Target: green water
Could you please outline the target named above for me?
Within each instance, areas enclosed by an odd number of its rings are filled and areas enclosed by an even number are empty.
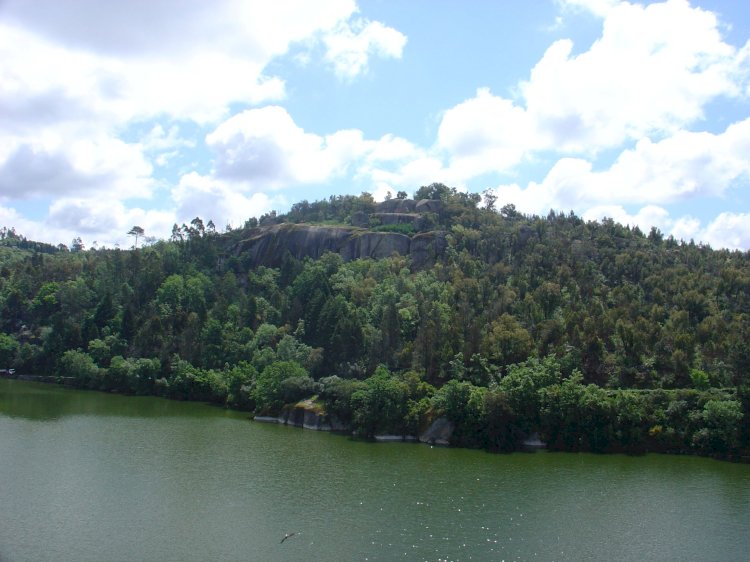
[[[0,380],[0,561],[230,560],[239,561],[310,560],[706,560],[729,561],[750,560],[750,467],[698,458],[667,456],[630,457],[540,453],[506,455],[405,444],[373,444],[354,441],[347,437],[252,422],[243,414],[197,404],[78,391],[38,384]],[[297,533],[280,545],[282,536]]]

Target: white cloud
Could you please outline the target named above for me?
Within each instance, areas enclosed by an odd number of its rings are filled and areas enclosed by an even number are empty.
[[[71,198],[61,199],[53,202],[46,217],[36,220],[26,218],[11,207],[0,206],[0,225],[15,226],[16,232],[30,239],[55,244],[62,243],[69,245],[74,238],[81,237],[86,247],[91,247],[95,241],[98,247],[131,246],[126,233],[135,224],[142,226],[148,236],[168,237],[175,219],[174,214],[170,211],[147,210],[139,208],[128,208],[116,199],[97,197],[90,198]]]
[[[153,151],[161,151],[174,148],[183,147],[193,148],[197,143],[191,139],[180,137],[179,127],[176,125],[171,126],[169,130],[165,130],[163,126],[157,123],[151,129],[141,140],[141,143],[146,150]]]
[[[320,183],[342,173],[350,161],[360,156],[364,149],[362,133],[356,130],[343,130],[325,137],[306,132],[296,124],[284,108],[277,106],[268,106],[258,109],[247,110],[228,119],[206,137],[206,143],[216,154],[214,171],[216,178],[244,183],[253,188],[282,188],[294,183]]]
[[[342,131],[323,137],[301,131],[281,109],[267,109],[229,119],[206,141],[218,152],[213,175],[187,174],[173,191],[166,211],[145,213],[122,203],[130,197],[150,197],[159,182],[153,178],[154,166],[165,166],[183,149],[196,147],[195,140],[183,137],[183,131],[212,125],[226,118],[233,104],[259,104],[285,97],[285,81],[265,72],[270,62],[298,44],[321,45],[326,49],[325,62],[334,65],[336,71],[350,77],[366,69],[370,56],[400,58],[406,38],[394,29],[358,17],[355,0],[281,0],[277,2],[225,0],[209,3],[199,0],[136,1],[104,4],[93,0],[4,0],[0,12],[0,200],[6,202],[22,199],[54,200],[44,223],[24,220],[4,206],[3,216],[28,227],[27,232],[98,236],[100,242],[116,239],[122,224],[112,225],[112,216],[143,223],[161,236],[165,225],[183,217],[210,214],[215,221],[239,221],[270,210],[271,197],[244,193],[266,179],[273,185],[324,181],[342,172],[364,147],[360,131]],[[137,143],[123,133],[146,125],[150,129]],[[254,128],[243,131],[243,122]]]
[[[750,118],[732,125],[722,134],[681,131],[659,142],[644,138],[632,149],[623,151],[608,169],[595,171],[591,162],[578,158],[561,158],[554,164],[541,183],[531,182],[524,191],[517,186],[500,186],[497,191],[504,197],[513,198],[525,212],[544,213],[551,208],[565,210],[572,209],[583,210],[594,206],[624,204],[663,204],[704,197],[719,197],[740,183],[747,183],[750,173],[750,163],[745,156],[750,148]]]
[[[347,21],[340,22],[338,26],[324,35],[323,40],[326,47],[325,59],[332,64],[337,75],[343,78],[353,78],[366,70],[369,58],[374,54],[391,58],[401,58],[404,47],[407,41],[407,37],[398,31],[379,22],[358,19],[351,22]]]
[[[104,191],[122,198],[149,196],[153,182],[151,178],[152,167],[144,157],[140,145],[127,143],[110,137],[102,137],[95,139],[67,139],[52,132],[32,141],[8,143],[0,151],[0,198],[26,199],[41,196],[61,196],[67,194],[81,194]]]
[[[544,136],[547,146],[574,151],[587,151],[617,146],[629,139],[638,139],[645,135],[668,133],[702,119],[704,104],[720,95],[738,95],[737,73],[737,50],[723,41],[714,14],[689,5],[685,0],[669,0],[665,2],[644,6],[622,2],[607,12],[601,37],[586,51],[578,55],[572,55],[573,43],[568,40],[556,41],[532,70],[530,78],[521,88],[526,107],[537,123],[539,133]]]
[[[611,9],[621,3],[620,0],[557,0],[564,8],[585,10],[597,16],[602,17],[606,16]]]
[[[622,206],[614,205],[604,205],[589,209],[583,214],[583,218],[588,221],[600,220],[604,218],[610,218],[619,223],[624,225],[637,226],[642,232],[647,233],[654,226],[663,231],[665,231],[672,227],[673,223],[667,210],[661,207],[653,205],[649,205],[642,208],[634,215],[629,214]]]
[[[573,42],[566,39],[553,43],[532,70],[529,79],[521,83],[516,101],[494,95],[487,88],[479,89],[476,96],[445,111],[440,124],[436,148],[447,153],[453,173],[464,180],[492,171],[505,172],[542,150],[567,155],[582,153],[594,156],[600,151],[651,138],[659,139],[676,133],[701,120],[707,103],[721,96],[739,96],[747,85],[750,57],[750,44],[739,50],[723,42],[715,14],[691,6],[684,0],[670,0],[645,6],[623,2],[576,0],[572,4],[585,5],[605,18],[602,35],[589,49],[579,54],[573,54]]]
[[[228,224],[234,227],[242,226],[246,220],[252,217],[257,217],[272,210],[277,205],[285,203],[282,198],[272,198],[264,193],[254,193],[248,196],[243,193],[230,183],[221,181],[195,173],[191,173],[182,177],[179,183],[172,191],[172,197],[177,206],[175,213],[177,223],[186,223],[196,217],[200,217],[206,222],[213,219],[218,229]]]
[[[437,147],[446,151],[450,156],[450,165],[458,176],[466,178],[480,175],[489,171],[505,172],[518,164],[529,149],[534,148],[533,125],[526,111],[509,100],[492,95],[488,89],[482,88],[477,91],[476,96],[446,111],[442,118],[437,135]]]
[[[740,213],[724,212],[708,225],[702,234],[701,239],[707,242],[714,248],[722,248],[746,250],[750,247],[750,213]]]
[[[750,248],[750,214],[726,212],[720,214],[711,221],[704,229],[699,219],[688,215],[673,219],[666,209],[656,206],[645,206],[634,215],[629,214],[622,206],[602,206],[588,210],[582,217],[587,220],[600,220],[606,216],[624,225],[638,226],[645,234],[654,226],[678,240],[700,242],[709,244],[712,248],[745,249]]]
[[[302,0],[283,0],[276,2],[222,0],[208,4],[200,0],[151,2],[142,0],[104,5],[93,0],[41,1],[5,0],[0,18],[0,68],[4,77],[0,93],[44,96],[49,93],[64,94],[91,112],[120,122],[165,114],[202,123],[214,122],[225,116],[231,103],[259,103],[284,97],[284,81],[263,73],[271,59],[287,53],[294,43],[322,40],[327,50],[326,58],[341,75],[353,77],[364,69],[370,56],[400,57],[406,38],[402,33],[373,20],[351,19],[357,8],[354,0],[329,0],[313,3]]]
[[[696,239],[701,240],[701,221],[694,217],[688,215],[679,218],[673,222],[669,228],[665,228],[664,231],[670,233],[675,239],[687,241]]]
[[[171,226],[173,215],[169,212],[127,208],[118,200],[107,198],[98,198],[80,199],[80,198],[57,199],[51,206],[45,224],[57,229],[69,231],[71,235],[84,237],[90,242],[96,240],[100,243],[112,244],[124,241],[127,230],[135,224],[143,227],[147,235],[165,234]]]

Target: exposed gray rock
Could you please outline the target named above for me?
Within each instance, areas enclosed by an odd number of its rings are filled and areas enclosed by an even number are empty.
[[[383,213],[411,213],[415,211],[416,202],[411,199],[390,199],[377,204],[376,207],[376,212]]]
[[[277,268],[281,263],[284,254],[287,250],[294,258],[301,259],[307,257],[318,258],[327,251],[338,252],[350,236],[359,230],[348,227],[328,227],[285,223],[268,227],[261,227],[254,230],[249,238],[239,243],[235,249],[235,254],[244,256],[252,266],[263,265]]]
[[[405,256],[409,254],[411,242],[409,237],[405,235],[397,233],[379,232],[361,232],[349,238],[339,252],[346,261],[362,258],[383,258],[391,256],[394,253]]]
[[[415,208],[416,213],[439,213],[443,208],[443,202],[439,200],[422,199],[416,203]]]
[[[235,256],[242,257],[244,262],[251,267],[262,265],[270,267],[279,267],[286,252],[298,259],[310,258],[317,259],[328,251],[340,254],[347,261],[364,258],[386,258],[394,253],[405,256],[413,254],[413,262],[416,267],[423,267],[432,263],[442,254],[447,246],[444,232],[423,233],[410,238],[404,234],[385,232],[370,232],[354,227],[332,227],[285,223],[278,225],[253,229],[249,237],[235,245],[233,252]]]
[[[416,235],[411,239],[410,252],[413,267],[419,269],[431,264],[435,263],[438,257],[444,253],[447,248],[448,244],[445,232],[439,231],[435,231]]]
[[[547,446],[546,442],[541,441],[539,434],[535,432],[522,441],[522,446],[524,449],[529,450],[545,449]]]
[[[377,220],[381,225],[402,224],[412,224],[416,229],[421,218],[421,214],[411,213],[372,213],[371,217]]]
[[[350,221],[352,226],[360,228],[367,228],[369,225],[369,215],[362,211],[358,211],[351,215]]]
[[[380,442],[416,442],[417,438],[413,436],[409,435],[401,435],[386,434],[382,435],[375,435],[374,437],[375,441]]]
[[[454,424],[444,417],[440,417],[433,421],[433,422],[426,431],[419,436],[419,441],[425,443],[436,445],[442,445],[446,446],[450,444],[450,440],[455,429]]]

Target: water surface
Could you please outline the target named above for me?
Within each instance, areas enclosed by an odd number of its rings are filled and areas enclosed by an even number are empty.
[[[365,444],[342,436],[250,422],[245,414],[199,404],[71,390],[42,384],[0,380],[0,561],[249,560],[741,560],[750,559],[750,467],[700,458],[650,455],[639,457],[544,453],[503,455],[398,443]],[[297,533],[280,545],[282,536]]]

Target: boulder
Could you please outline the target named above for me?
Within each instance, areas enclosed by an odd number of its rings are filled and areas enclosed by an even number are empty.
[[[349,261],[362,258],[383,258],[391,256],[394,253],[405,256],[409,254],[410,250],[410,240],[408,236],[399,233],[377,232],[362,232],[349,238],[339,252],[345,261]]]
[[[450,440],[455,429],[454,424],[444,417],[440,417],[433,421],[426,431],[419,436],[419,442],[435,445],[441,445],[446,446],[450,444]]]
[[[439,200],[422,199],[416,203],[415,208],[416,213],[439,213],[443,208],[443,202]]]
[[[383,213],[411,213],[415,211],[416,202],[411,199],[390,199],[377,204],[376,207],[376,212]]]
[[[369,215],[362,211],[357,211],[351,215],[350,220],[352,226],[360,228],[367,228],[369,225]]]
[[[435,263],[438,257],[444,253],[448,246],[446,233],[442,231],[432,231],[434,232],[423,233],[415,235],[411,240],[410,249],[410,255],[413,267],[419,269]]]

